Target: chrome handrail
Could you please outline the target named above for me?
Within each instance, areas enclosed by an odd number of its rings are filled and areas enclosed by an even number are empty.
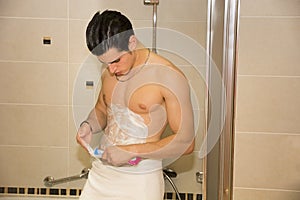
[[[84,178],[88,179],[87,178],[89,173],[89,169],[88,168],[84,168],[79,175],[72,176],[64,178],[61,178],[56,180],[54,177],[50,176],[45,177],[43,181],[45,186],[47,187],[51,187],[58,184],[69,182],[77,180]]]

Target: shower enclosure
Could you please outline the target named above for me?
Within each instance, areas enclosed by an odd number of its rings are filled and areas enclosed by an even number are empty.
[[[201,116],[194,121],[201,121],[197,137],[196,151],[192,154],[179,159],[169,167],[177,173],[177,178],[172,178],[180,193],[198,195],[208,200],[223,199],[231,199],[232,183],[232,166],[234,114],[235,58],[239,0],[163,0],[153,9],[157,15],[153,24],[158,27],[152,33],[152,7],[143,5],[143,0],[129,1],[123,4],[116,0],[94,0],[88,4],[83,1],[60,0],[50,1],[26,1],[20,6],[19,0],[1,0],[0,17],[2,27],[0,35],[1,52],[0,56],[1,78],[0,119],[1,132],[0,151],[1,170],[0,196],[11,195],[23,195],[24,200],[30,196],[44,195],[48,192],[68,195],[73,194],[78,195],[88,171],[84,170],[80,175],[75,175],[84,167],[89,167],[90,161],[88,157],[75,141],[76,129],[94,103],[100,73],[98,60],[90,55],[86,48],[84,34],[86,23],[93,13],[98,10],[113,9],[123,12],[132,19],[138,34],[143,38],[147,47],[155,49],[177,65],[190,77],[189,81],[194,84],[193,97],[202,95],[197,103],[202,108],[195,107],[195,112]],[[44,186],[43,179],[49,175],[63,179],[46,178],[53,185],[53,181],[60,182],[52,191]],[[80,181],[64,183],[70,179],[62,177],[70,177]],[[201,149],[202,135],[206,130],[205,139]],[[167,181],[168,192],[174,191]],[[154,3],[159,0],[145,0],[145,2]],[[192,66],[201,66],[195,72]],[[184,51],[183,46],[187,46],[189,51]],[[173,55],[181,56],[181,60]],[[205,180],[200,180],[203,174]],[[25,37],[20,37],[20,32]],[[205,46],[201,50],[199,46]],[[201,81],[201,86],[197,85]]]
[[[207,14],[206,47],[203,52],[200,51],[204,50],[194,46],[194,41],[175,31],[158,27],[156,27],[160,19],[157,5],[159,1],[145,1],[144,4],[153,6],[153,27],[149,29],[142,28],[136,30],[136,34],[141,38],[143,43],[159,54],[172,53],[186,59],[195,66],[201,65],[201,59],[204,57],[207,71],[201,74],[204,78],[207,86],[206,103],[206,129],[205,138],[199,153],[199,159],[203,161],[204,171],[200,171],[194,174],[198,178],[204,174],[204,181],[199,180],[202,184],[203,199],[212,200],[217,199],[224,200],[231,199],[232,181],[232,162],[234,129],[235,79],[236,53],[239,7],[239,0],[227,0],[223,1],[211,0],[207,0]],[[187,49],[179,49],[178,46],[188,46],[188,48],[195,48],[196,52],[188,51],[183,51]],[[176,46],[169,42],[169,38],[178,38],[182,41],[176,41]],[[203,55],[195,54],[195,52],[205,53]],[[178,192],[176,186],[174,188],[178,197]]]
[[[206,200],[228,200],[232,199],[233,155],[234,129],[235,98],[236,64],[236,59],[239,13],[239,0],[226,0],[222,1],[214,0],[208,0],[208,15],[207,38],[208,71],[207,74],[208,91],[207,116],[207,148],[209,151],[205,160],[205,186],[204,195]]]

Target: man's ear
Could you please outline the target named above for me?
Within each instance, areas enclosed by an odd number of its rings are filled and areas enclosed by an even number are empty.
[[[131,35],[129,39],[128,47],[129,51],[131,51],[135,50],[137,46],[137,41],[138,43],[136,36],[135,35]]]

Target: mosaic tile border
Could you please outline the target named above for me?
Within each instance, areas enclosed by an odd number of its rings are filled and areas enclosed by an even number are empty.
[[[12,195],[25,196],[33,196],[31,195],[38,196],[50,196],[75,197],[79,197],[81,193],[81,189],[71,189],[51,188],[35,188],[31,187],[27,188],[23,187],[0,187],[0,196]],[[202,194],[184,193],[180,193],[181,200],[202,200]],[[177,193],[166,192],[164,196],[164,200],[175,200],[177,199],[176,194]]]
[[[38,195],[45,196],[73,196],[75,197],[80,195],[81,193],[81,189],[69,189],[51,188],[35,188],[31,187],[27,188],[23,187],[0,187],[0,195],[35,195],[40,196]]]

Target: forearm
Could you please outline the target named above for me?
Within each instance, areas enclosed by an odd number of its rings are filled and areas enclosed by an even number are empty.
[[[186,154],[190,154],[193,150],[195,141],[194,142],[194,137],[184,138],[176,134],[174,134],[155,142],[149,142],[141,144],[128,145],[126,148],[127,151],[131,152],[133,157],[138,157],[154,159],[161,159],[178,157]]]
[[[87,123],[90,127],[93,133],[97,133],[101,131],[105,128],[106,124],[106,115],[101,111],[95,107],[96,108],[92,109],[87,118],[84,122],[88,122]]]
[[[92,139],[92,134],[100,132],[105,126],[106,116],[104,113],[97,111],[96,106],[90,113],[87,118],[87,119],[82,122],[77,132],[76,139],[79,144],[87,150],[87,144],[91,144],[90,143]]]

